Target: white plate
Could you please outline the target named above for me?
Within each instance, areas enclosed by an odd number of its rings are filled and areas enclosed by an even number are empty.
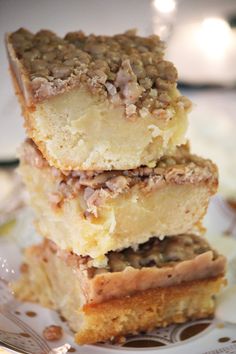
[[[32,212],[26,207],[18,208],[22,201],[13,205],[18,211],[12,212],[13,218],[9,218],[9,208],[6,208],[7,212],[8,227],[4,226],[0,228],[0,280],[0,341],[10,348],[22,353],[38,354],[47,353],[53,348],[58,347],[66,343],[71,344],[71,352],[82,354],[111,353],[129,354],[134,353],[146,354],[150,353],[171,354],[199,354],[236,353],[236,324],[224,322],[220,319],[208,319],[191,322],[186,324],[169,326],[165,329],[158,329],[146,335],[130,336],[124,346],[107,344],[81,347],[73,343],[73,334],[57,313],[32,303],[21,303],[15,300],[8,288],[7,283],[12,280],[17,278],[19,274],[18,270],[22,257],[22,249],[25,245],[35,242],[38,238],[32,226]],[[221,252],[227,255],[232,266],[235,260],[236,242],[234,238],[236,231],[236,213],[225,204],[218,196],[212,201],[206,220],[206,224],[208,228],[208,235],[215,247],[219,248]],[[42,332],[45,327],[52,324],[56,324],[63,327],[64,333],[62,340],[55,342],[48,342],[43,339]],[[236,283],[233,265],[229,275],[230,283]],[[225,231],[232,236],[223,236]],[[236,295],[233,301],[236,305]],[[236,309],[232,308],[231,313]]]

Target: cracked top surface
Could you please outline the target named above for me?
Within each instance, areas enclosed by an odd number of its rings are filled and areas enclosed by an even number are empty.
[[[109,97],[113,103],[125,103],[127,116],[132,116],[137,110],[141,110],[140,115],[145,114],[145,109],[150,112],[160,114],[159,110],[166,109],[173,100],[173,96],[177,80],[177,72],[173,64],[163,59],[164,53],[164,44],[156,34],[145,38],[136,35],[135,30],[112,36],[105,36],[85,35],[82,31],[68,33],[63,39],[50,31],[42,30],[34,34],[22,28],[8,35],[7,42],[10,60],[14,62],[13,69],[18,71],[23,70],[25,76],[29,82],[33,101],[38,102],[84,83],[90,91],[98,93],[102,97]],[[187,111],[192,104],[184,97],[177,94],[176,104],[182,105]]]

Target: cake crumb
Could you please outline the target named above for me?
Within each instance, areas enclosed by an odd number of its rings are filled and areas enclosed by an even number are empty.
[[[51,341],[59,340],[61,339],[63,335],[63,331],[61,327],[59,326],[53,325],[51,325],[47,327],[43,330],[43,335],[46,340]]]

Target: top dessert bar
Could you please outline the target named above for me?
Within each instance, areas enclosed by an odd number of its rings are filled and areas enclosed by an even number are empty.
[[[145,38],[136,35],[135,31],[129,31],[115,36],[104,36],[86,35],[82,32],[68,33],[63,39],[50,31],[42,30],[35,34],[23,29],[7,34],[6,41],[11,71],[16,91],[21,103],[28,135],[32,138],[50,164],[62,170],[93,170],[132,169],[142,165],[150,165],[163,155],[172,154],[177,146],[184,142],[184,136],[187,126],[187,113],[192,105],[188,99],[180,94],[177,88],[177,73],[173,64],[163,59],[164,53],[164,45],[156,35]]]

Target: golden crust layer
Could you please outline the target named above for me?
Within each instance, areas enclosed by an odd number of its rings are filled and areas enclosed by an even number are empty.
[[[186,283],[173,287],[148,290],[127,298],[111,300],[105,303],[93,305],[87,305],[83,307],[84,321],[84,325],[75,335],[75,339],[78,344],[84,344],[100,342],[120,336],[130,334],[135,334],[141,331],[148,331],[158,327],[165,327],[174,323],[183,323],[191,320],[209,317],[214,314],[214,303],[213,296],[217,294],[225,281],[221,276],[220,278],[207,279]]]

